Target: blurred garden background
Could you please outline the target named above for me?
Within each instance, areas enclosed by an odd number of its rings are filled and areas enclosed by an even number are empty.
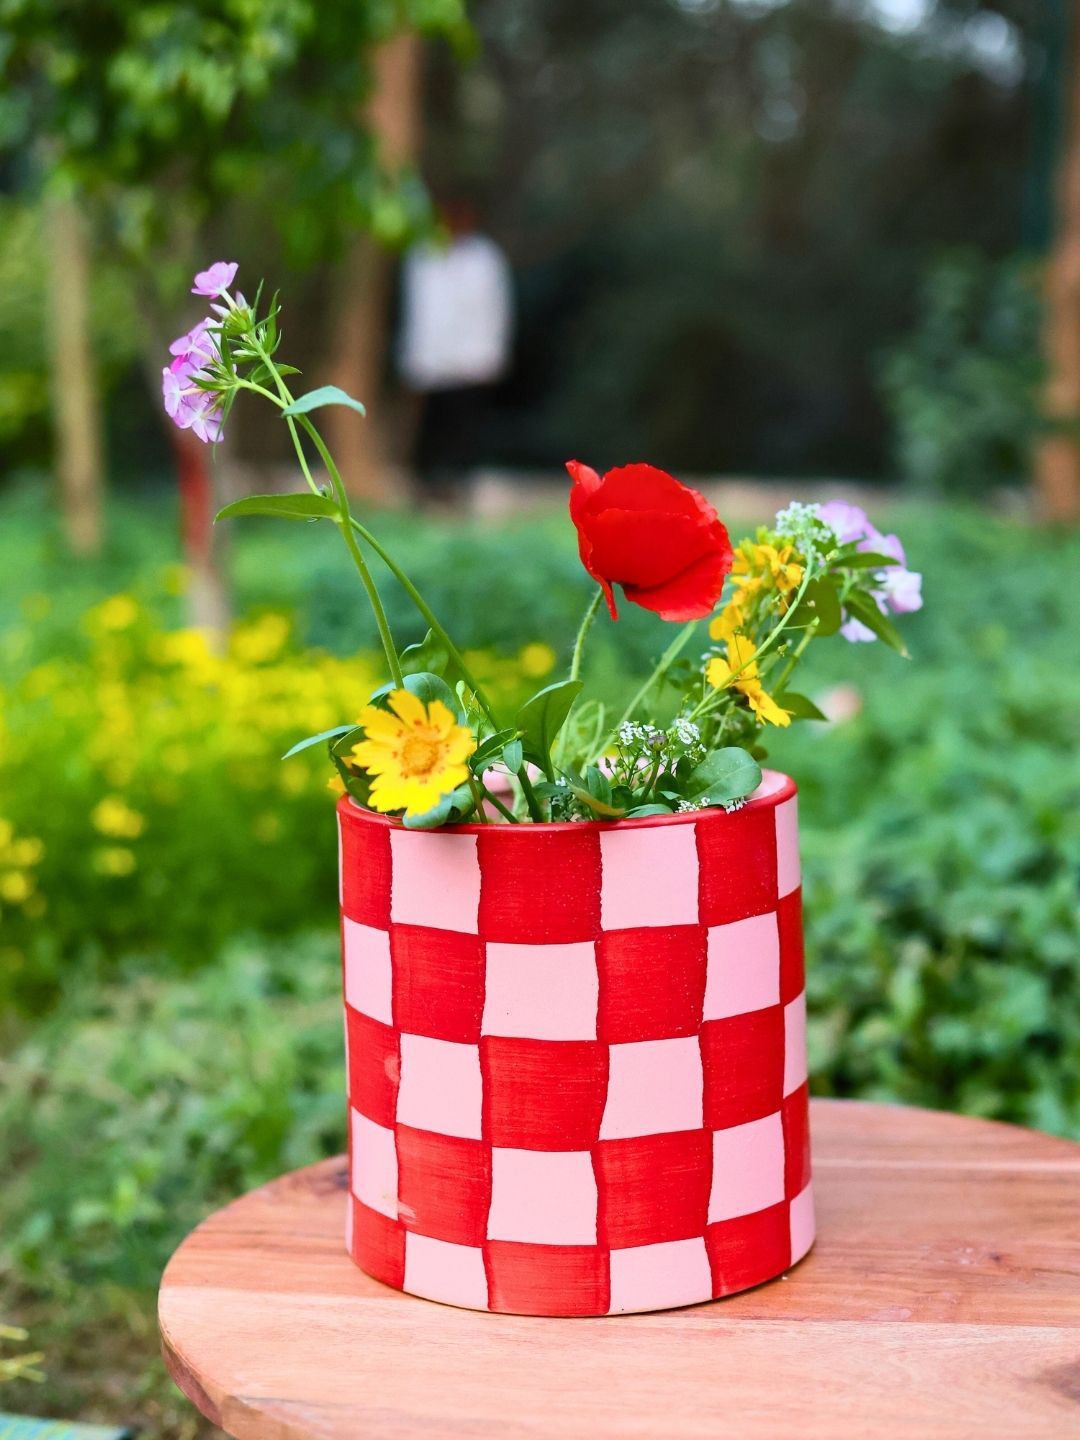
[[[254,521],[212,533],[213,507],[250,490],[298,489],[285,434],[240,406],[216,455],[165,427],[158,384],[169,340],[198,319],[189,276],[215,258],[236,259],[249,296],[261,277],[285,294],[283,358],[365,400],[369,417],[326,411],[356,506],[394,549],[506,709],[563,667],[589,589],[564,512],[563,460],[653,462],[706,489],[735,533],[794,499],[858,498],[924,575],[925,608],[904,627],[913,659],[836,639],[815,647],[805,685],[831,720],[776,737],[770,759],[799,780],[805,856],[812,1089],[998,1116],[1080,1138],[1077,872],[1080,859],[1080,628],[1073,617],[1080,549],[1080,7],[1067,0],[645,0],[322,0],[0,0],[0,1409],[140,1424],[168,1440],[212,1434],[168,1383],[158,1356],[153,1293],[169,1251],[203,1215],[238,1192],[344,1146],[332,803],[320,752],[278,759],[300,737],[352,718],[382,676],[374,635],[346,557],[314,527]],[[409,324],[408,257],[481,236],[508,275],[506,355],[482,385],[424,388],[401,361]],[[631,608],[596,632],[591,677],[614,699],[630,691],[667,642],[661,621]],[[383,587],[399,639],[423,632],[391,584]]]

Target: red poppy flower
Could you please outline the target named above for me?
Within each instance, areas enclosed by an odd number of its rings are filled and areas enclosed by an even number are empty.
[[[648,464],[633,464],[608,471],[602,478],[592,468],[572,460],[565,466],[573,481],[568,508],[578,532],[580,558],[585,568],[602,587],[612,618],[618,619],[612,585],[620,583],[627,599],[673,622],[705,617],[714,609],[734,558],[727,530],[704,497],[666,473]]]

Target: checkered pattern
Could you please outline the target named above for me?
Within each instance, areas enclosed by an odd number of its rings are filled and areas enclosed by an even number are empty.
[[[772,1278],[804,1255],[813,1240],[805,1045],[805,1008],[795,790],[791,781],[772,775],[754,801],[733,814],[712,810],[667,821],[544,827],[477,826],[436,833],[409,831],[340,802],[341,891],[350,1127],[349,1253],[368,1274],[418,1295],[475,1308],[532,1314],[591,1315],[677,1306],[732,1293]]]

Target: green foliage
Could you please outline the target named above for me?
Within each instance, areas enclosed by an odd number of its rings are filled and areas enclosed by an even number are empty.
[[[4,197],[0,201],[0,444],[7,448],[27,430],[39,438],[47,426],[50,401],[48,354],[47,271],[42,262],[45,242],[42,207]],[[100,385],[108,391],[133,362],[136,354],[135,304],[130,285],[115,265],[103,264],[97,269],[89,298],[91,334]]]
[[[967,249],[947,255],[929,270],[923,283],[918,321],[911,336],[888,353],[882,368],[882,390],[895,429],[898,466],[903,476],[925,490],[955,495],[980,495],[999,487],[1025,485],[1029,474],[1031,449],[1040,425],[1038,394],[1043,369],[1039,351],[1040,307],[1037,272],[1030,262],[1014,259],[998,263]]]
[[[468,37],[461,0],[342,0],[328,7],[311,0],[267,0],[255,5],[214,0],[123,1],[14,0],[3,7],[5,45],[0,52],[0,150],[18,158],[24,175],[44,161],[53,179],[99,195],[114,205],[124,237],[139,250],[162,239],[170,225],[187,231],[225,198],[242,194],[300,257],[310,259],[360,228],[398,245],[428,221],[427,196],[413,175],[390,176],[359,113],[371,90],[371,49],[403,28],[446,37],[461,47]],[[162,185],[169,189],[169,206],[159,203]]]

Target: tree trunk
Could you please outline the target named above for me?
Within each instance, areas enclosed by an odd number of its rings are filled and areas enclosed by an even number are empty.
[[[1038,448],[1035,466],[1036,499],[1041,518],[1067,525],[1080,521],[1080,361],[1080,0],[1072,0],[1068,63],[1064,67],[1065,88],[1064,123],[1056,185],[1056,225],[1047,276],[1044,346],[1049,375],[1045,398],[1046,415],[1051,424],[1070,426],[1049,435]]]
[[[103,446],[89,316],[90,262],[85,223],[76,201],[69,197],[52,199],[45,210],[50,271],[49,296],[52,385],[56,465],[63,522],[69,545],[78,554],[91,554],[99,551],[102,538]]]
[[[342,407],[326,411],[327,436],[347,487],[358,498],[386,503],[398,500],[387,469],[391,460],[385,413],[381,397],[393,269],[392,257],[368,236],[359,237],[342,266],[336,297],[337,320],[332,340],[328,380],[362,401],[369,411],[366,419]],[[367,116],[377,140],[382,163],[393,171],[413,162],[418,150],[420,114],[421,42],[416,35],[400,34],[379,48],[373,58],[375,84]]]
[[[210,448],[187,430],[172,429],[170,435],[178,479],[182,550],[190,578],[187,593],[187,617],[189,625],[207,632],[212,649],[223,650],[230,619],[230,610],[227,575],[223,552],[228,540],[221,527],[214,527],[214,516],[226,499],[219,492],[221,469],[213,465]]]

